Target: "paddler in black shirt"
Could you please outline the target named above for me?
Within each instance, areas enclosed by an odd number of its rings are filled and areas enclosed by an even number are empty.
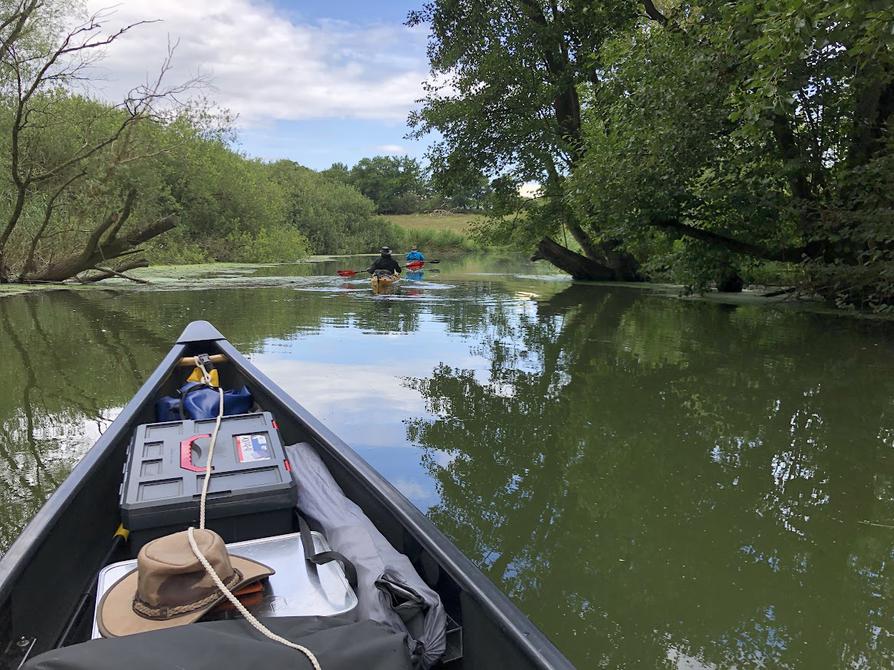
[[[371,274],[377,273],[379,271],[385,271],[390,274],[401,274],[401,266],[391,257],[391,249],[388,247],[381,247],[381,256],[366,270]]]

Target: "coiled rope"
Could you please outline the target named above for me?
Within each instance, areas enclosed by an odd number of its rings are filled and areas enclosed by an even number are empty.
[[[308,659],[315,670],[322,670],[317,658],[310,650],[302,645],[292,642],[272,632],[252,615],[224,583],[200,550],[194,537],[194,527],[189,527],[187,533],[191,549],[217,587],[246,620],[253,627],[265,637],[304,654]],[[200,500],[199,529],[205,529],[206,510],[206,500],[211,474],[213,454],[224,411],[224,392],[222,387],[218,385],[219,399],[219,411],[212,434],[206,464],[205,475]],[[195,361],[197,368],[201,370],[204,384],[211,386],[211,378],[203,363],[196,356]]]

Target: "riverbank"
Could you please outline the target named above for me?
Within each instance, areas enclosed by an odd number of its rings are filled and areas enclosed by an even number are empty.
[[[163,264],[131,270],[127,274],[143,282],[149,282],[149,286],[156,284],[168,284],[191,280],[197,280],[212,276],[243,276],[255,273],[260,268],[282,264],[258,263],[239,263],[221,262],[219,263],[182,264]],[[89,283],[80,283],[76,281],[49,283],[15,284],[0,284],[0,298],[35,292],[66,290],[73,291],[83,291],[102,290],[112,286],[118,288],[129,285],[137,286],[141,284],[118,278],[112,278],[101,282]]]
[[[471,214],[428,214],[387,215],[382,217],[396,227],[400,231],[399,238],[391,243],[395,248],[399,245],[407,248],[415,244],[428,255],[468,251],[478,248],[469,236],[469,226],[476,216]]]
[[[447,231],[464,236],[469,235],[470,224],[477,219],[480,215],[469,213],[462,214],[446,213],[442,214],[430,213],[417,213],[401,215],[387,215],[388,219],[406,229],[416,231]]]

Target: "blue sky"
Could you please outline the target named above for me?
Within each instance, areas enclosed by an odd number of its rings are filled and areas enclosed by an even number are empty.
[[[114,44],[98,67],[97,93],[113,101],[121,99],[131,87],[153,75],[164,56],[167,40],[179,41],[169,82],[173,84],[201,73],[210,84],[197,93],[238,114],[238,147],[249,155],[271,160],[287,158],[320,170],[337,161],[351,165],[364,156],[380,154],[423,156],[428,142],[407,140],[406,117],[422,93],[422,83],[428,76],[425,29],[403,26],[408,11],[419,8],[422,1],[372,0],[129,0],[118,5],[108,21],[109,29],[138,20],[159,19],[158,23],[141,26]],[[109,6],[106,0],[87,0],[92,12]]]
[[[358,22],[382,22],[403,23],[409,11],[422,7],[422,0],[416,2],[401,0],[276,0],[273,4],[282,11],[298,19],[319,19],[324,18]]]

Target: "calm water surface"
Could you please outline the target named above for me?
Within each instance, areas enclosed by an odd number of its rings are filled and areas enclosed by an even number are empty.
[[[0,298],[0,546],[4,549],[148,375],[188,320],[209,319],[272,378],[329,425],[435,521],[581,668],[880,668],[894,663],[894,324],[816,314],[788,308],[680,301],[641,290],[574,285],[520,259],[484,257],[443,264],[386,296],[373,296],[364,281],[346,282],[331,275],[349,261],[264,268],[252,277],[232,272],[215,280],[85,292],[55,292]]]

